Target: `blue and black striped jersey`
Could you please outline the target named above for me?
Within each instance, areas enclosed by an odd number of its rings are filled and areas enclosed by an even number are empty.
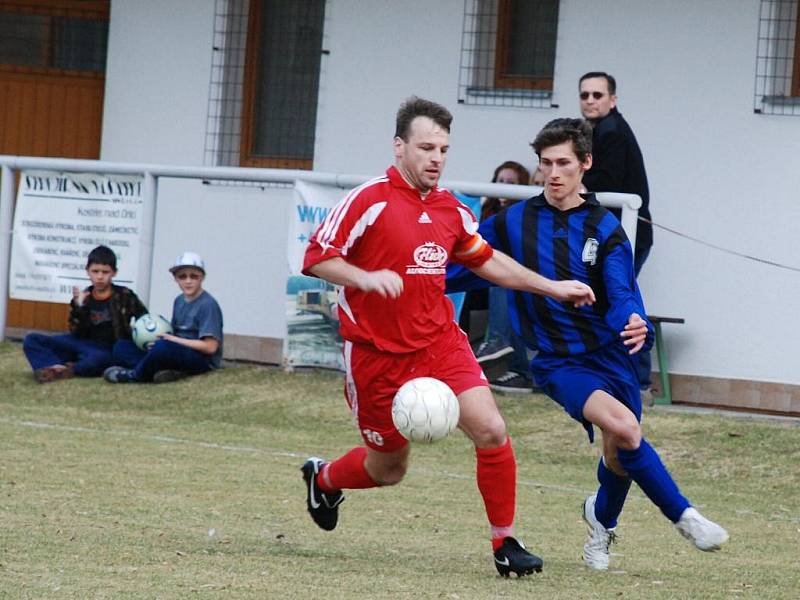
[[[586,194],[584,204],[563,212],[549,205],[543,194],[513,205],[480,224],[479,232],[490,245],[507,254],[526,267],[554,280],[579,280],[591,286],[597,296],[595,305],[576,308],[571,304],[525,292],[509,291],[509,312],[512,326],[531,349],[562,356],[583,354],[613,343],[621,343],[620,334],[633,312],[646,319],[642,298],[635,279],[631,246],[617,218],[598,203],[593,194]],[[448,268],[447,291],[462,291],[491,285],[463,267],[453,265]],[[645,350],[653,343],[653,326],[648,323],[649,332]]]

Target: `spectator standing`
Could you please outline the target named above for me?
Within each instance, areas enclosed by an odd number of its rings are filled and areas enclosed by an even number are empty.
[[[632,129],[617,108],[616,79],[602,70],[585,73],[579,80],[579,93],[581,113],[593,126],[592,145],[593,164],[584,175],[583,184],[589,192],[616,192],[636,194],[643,200],[638,215],[648,221],[638,220],[634,254],[634,271],[637,278],[650,252],[653,242],[653,236],[649,206],[649,187],[642,153]],[[638,359],[638,373],[641,391],[648,392],[651,385],[651,358],[649,352],[640,352]],[[619,218],[619,210],[611,210]]]

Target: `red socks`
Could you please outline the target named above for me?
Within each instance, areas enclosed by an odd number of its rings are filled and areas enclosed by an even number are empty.
[[[500,547],[505,537],[513,535],[513,525],[516,503],[516,462],[510,438],[509,436],[504,444],[495,448],[476,448],[477,466],[477,484],[484,501],[486,513],[490,524],[493,549]],[[333,492],[343,489],[365,489],[379,486],[366,471],[364,464],[367,453],[365,447],[355,447],[346,454],[324,466],[317,479],[317,485],[324,492]]]
[[[505,537],[513,535],[513,524],[516,502],[516,463],[510,437],[501,446],[494,448],[476,448],[477,464],[477,484],[484,501],[486,513],[490,524],[493,549],[495,550],[501,545]]]
[[[362,489],[375,487],[379,486],[369,475],[364,466],[367,450],[363,447],[356,447],[341,457],[325,465],[317,478],[317,486],[324,492],[333,492],[343,489]]]

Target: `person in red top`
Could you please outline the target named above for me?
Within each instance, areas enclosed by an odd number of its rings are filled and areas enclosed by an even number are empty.
[[[424,376],[437,378],[452,388],[460,404],[459,428],[476,444],[477,481],[489,521],[496,569],[506,577],[512,572],[520,576],[541,570],[543,562],[513,537],[516,484],[516,462],[507,429],[467,339],[454,320],[453,304],[444,295],[447,261],[460,263],[484,278],[502,286],[545,295],[580,306],[595,301],[591,288],[577,281],[551,281],[523,267],[508,256],[492,249],[477,232],[478,224],[470,211],[446,190],[437,185],[445,164],[452,118],[446,107],[412,96],[398,110],[393,144],[395,163],[385,174],[353,190],[332,210],[311,239],[304,258],[303,272],[341,286],[338,308],[346,369],[345,394],[365,443],[329,463],[311,456],[301,468],[307,489],[307,508],[316,524],[327,531],[336,527],[344,489],[360,489],[399,484],[408,469],[410,447],[394,426],[391,415],[392,400],[399,387],[408,380]]]

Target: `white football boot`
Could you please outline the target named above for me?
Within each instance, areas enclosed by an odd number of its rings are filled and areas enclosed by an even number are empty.
[[[595,512],[596,493],[589,496],[585,501],[583,505],[583,518],[589,528],[589,535],[583,550],[583,558],[586,565],[591,568],[597,570],[608,570],[609,564],[609,547],[616,537],[615,530],[606,528],[596,519]]]
[[[687,507],[682,514],[675,526],[682,535],[693,543],[695,547],[703,551],[714,551],[719,549],[721,545],[727,541],[729,536],[726,530],[719,525],[705,518],[694,507]]]

